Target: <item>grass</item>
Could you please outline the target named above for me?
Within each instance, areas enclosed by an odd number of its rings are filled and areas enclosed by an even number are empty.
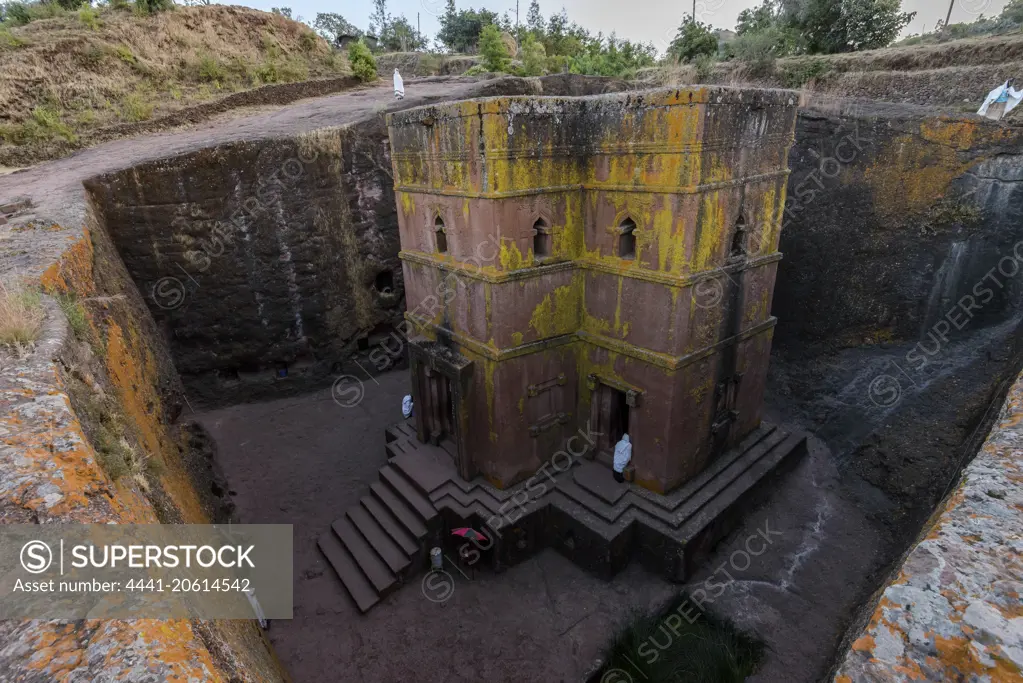
[[[131,122],[139,122],[147,120],[152,117],[154,106],[142,92],[137,91],[128,94],[122,99],[120,116],[125,120]]]
[[[99,28],[100,24],[96,10],[89,6],[84,6],[78,10],[78,17],[82,24],[91,30],[96,30]]]
[[[261,86],[267,82],[280,83],[350,74],[346,61],[307,26],[270,13],[225,5],[194,6],[176,5],[173,11],[135,16],[132,3],[109,3],[67,12],[54,3],[26,5],[31,11],[53,14],[52,19],[22,24],[7,22],[0,26],[0,73],[8,83],[30,83],[32,87],[0,88],[0,166],[22,166],[67,154],[70,148],[109,138],[118,123],[165,116],[224,94]]]
[[[76,142],[76,136],[71,129],[63,120],[63,112],[54,105],[47,104],[38,106],[32,111],[29,119],[19,124],[0,125],[0,140],[13,144],[26,144],[36,141],[48,141],[61,138],[69,142]]]
[[[14,50],[25,46],[26,42],[12,33],[8,27],[0,25],[0,50]]]
[[[20,285],[0,283],[0,345],[19,352],[31,346],[41,334],[44,315],[39,292]]]
[[[615,636],[605,654],[604,677],[612,670],[624,671],[632,680],[653,683],[673,683],[679,681],[698,681],[702,683],[740,683],[755,672],[764,657],[765,648],[763,644],[738,631],[729,624],[715,620],[703,613],[683,593],[656,614],[638,616]],[[619,673],[617,680],[630,680]]]
[[[63,294],[56,297],[58,303],[65,316],[74,335],[78,340],[87,341],[89,338],[89,324],[87,314],[84,307],[75,295]]]
[[[224,80],[226,76],[226,72],[219,60],[207,54],[200,56],[197,67],[198,80],[207,83],[218,83]]]
[[[115,53],[119,59],[127,64],[134,64],[137,60],[131,48],[122,44],[115,47]]]

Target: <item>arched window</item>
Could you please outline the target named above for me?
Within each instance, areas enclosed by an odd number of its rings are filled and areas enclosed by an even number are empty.
[[[634,221],[630,218],[626,218],[621,224],[618,229],[618,235],[617,254],[619,258],[628,259],[634,259],[636,255],[636,240],[634,232],[636,225]]]
[[[438,215],[435,220],[434,226],[437,251],[439,253],[447,253],[448,249],[446,233],[446,229],[444,221],[440,215]]]
[[[746,223],[744,215],[740,213],[736,223],[732,238],[730,250],[730,258],[741,258],[746,256]]]
[[[544,219],[540,218],[533,224],[533,252],[536,260],[540,261],[551,256],[552,250],[552,235],[549,227]]]

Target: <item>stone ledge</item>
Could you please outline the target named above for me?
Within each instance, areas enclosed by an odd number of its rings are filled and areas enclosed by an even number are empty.
[[[1023,609],[1020,596],[1023,592],[1023,374],[1009,392],[997,422],[974,461],[965,470],[956,492],[946,501],[931,530],[906,557],[898,575],[884,591],[870,621],[841,662],[835,681],[842,683],[885,681],[1019,680],[1023,674]]]

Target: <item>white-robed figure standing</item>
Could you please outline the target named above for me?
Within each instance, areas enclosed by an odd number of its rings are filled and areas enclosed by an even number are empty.
[[[631,459],[632,451],[632,446],[628,434],[624,434],[619,442],[616,444],[613,457],[613,463],[614,479],[619,482],[624,482],[624,471]]]
[[[405,94],[404,89],[403,80],[397,68],[395,68],[393,78],[395,95],[396,99],[403,99]]]

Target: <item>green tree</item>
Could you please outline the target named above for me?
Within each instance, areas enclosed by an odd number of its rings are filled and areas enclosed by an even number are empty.
[[[292,9],[288,7],[274,7],[270,10],[273,14],[285,17],[292,20]]]
[[[525,76],[541,76],[546,72],[547,60],[547,54],[543,44],[538,41],[531,35],[527,35],[522,45],[520,52],[523,65],[523,71]]]
[[[135,0],[136,11],[142,14],[154,14],[158,12],[169,10],[174,6],[174,0]],[[76,0],[66,0],[69,4],[69,8],[80,6],[82,3],[73,4]]]
[[[775,41],[770,50],[773,56],[797,53],[821,54],[873,49],[890,45],[905,26],[911,22],[915,14],[901,11],[901,0],[766,0],[758,7],[745,10],[738,16],[737,33],[747,42],[736,46],[736,50],[754,51],[762,54],[770,41]]]
[[[511,60],[507,47],[502,39],[501,31],[495,24],[488,24],[483,28],[479,38],[479,48],[482,59],[482,64],[488,72],[507,72],[510,67]]]
[[[736,25],[736,34],[740,36],[765,30],[778,24],[781,18],[781,8],[775,0],[764,0],[763,4],[758,7],[745,9],[739,14]]]
[[[380,45],[387,50],[404,52],[425,50],[429,42],[425,35],[412,26],[404,16],[391,19],[386,28],[378,37]]]
[[[353,73],[358,78],[364,82],[376,80],[377,76],[377,67],[372,53],[361,38],[360,40],[353,42],[348,46],[348,60]]]
[[[388,28],[391,18],[387,10],[387,0],[373,0],[373,11],[370,16],[369,31],[381,40]]]
[[[532,0],[527,12],[526,25],[531,34],[538,39],[544,36],[546,32],[546,23],[541,13],[540,7],[537,0]]]
[[[339,39],[343,36],[352,36],[361,37],[363,32],[345,19],[342,15],[334,13],[318,13],[313,23],[313,27],[316,32],[333,44],[339,44]]]
[[[1010,0],[1003,9],[1000,18],[1017,24],[1023,23],[1023,0]]]
[[[676,62],[691,62],[701,55],[715,55],[718,50],[718,39],[714,32],[712,26],[691,19],[684,22],[680,27],[674,39],[668,49],[668,53]]]
[[[472,9],[457,11],[453,0],[449,0],[446,12],[440,19],[441,28],[437,35],[438,40],[453,52],[468,53],[474,52],[480,40],[481,34],[485,26],[495,24],[498,19],[497,14],[485,9],[476,10]]]
[[[889,46],[904,28],[912,21],[916,14],[903,12],[901,8],[901,0],[843,0],[841,4],[841,17],[837,32],[840,38],[831,46],[833,52],[843,52],[875,49]]]

